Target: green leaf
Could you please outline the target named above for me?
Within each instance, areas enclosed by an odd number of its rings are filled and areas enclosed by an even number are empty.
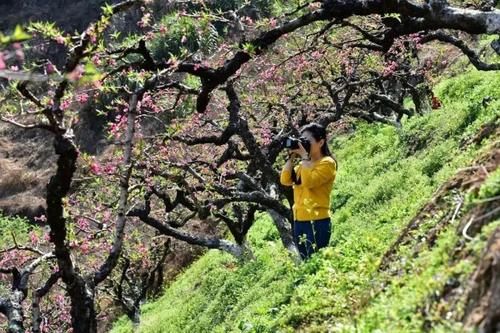
[[[120,36],[121,35],[120,31],[116,31],[110,34],[111,38],[117,40]]]
[[[102,76],[93,63],[89,61],[85,64],[84,69],[84,75],[81,82],[85,83],[94,82],[99,80]]]
[[[113,7],[109,4],[105,4],[105,5],[101,7],[101,8],[103,12],[104,16],[109,16],[113,15]]]
[[[4,44],[8,43],[8,42],[10,38],[9,37],[4,35],[1,32],[0,35],[0,44]]]
[[[27,33],[26,33],[20,25],[17,25],[15,29],[13,34],[9,36],[3,35],[5,34],[0,33],[0,44],[8,44],[16,42],[21,42],[30,39],[31,37],[32,36]]]
[[[254,55],[256,51],[256,46],[251,43],[246,43],[241,46],[243,46],[243,50],[247,53],[252,56]]]
[[[25,32],[21,26],[19,25],[17,25],[12,36],[11,37],[11,41],[13,41],[18,42],[27,40],[31,38],[31,36]]]

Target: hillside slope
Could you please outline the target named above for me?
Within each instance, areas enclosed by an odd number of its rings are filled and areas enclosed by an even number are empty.
[[[500,77],[499,73],[480,73],[473,71],[442,82],[434,89],[444,107],[422,117],[407,120],[401,129],[388,126],[359,124],[355,132],[334,138],[332,144],[339,161],[340,167],[333,194],[333,232],[330,246],[307,262],[295,267],[280,245],[278,234],[267,216],[260,216],[250,234],[249,239],[255,251],[256,261],[240,263],[230,256],[216,251],[209,251],[166,288],[163,297],[152,303],[144,305],[141,325],[135,331],[124,317],[116,324],[113,332],[417,332],[425,331],[450,332],[468,331],[475,326],[488,325],[487,319],[495,315],[494,301],[499,304],[498,295],[489,293],[495,284],[491,258],[498,249],[499,236],[500,154],[499,143]]]

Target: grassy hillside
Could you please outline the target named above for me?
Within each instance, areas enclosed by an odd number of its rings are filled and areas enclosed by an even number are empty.
[[[498,132],[483,139],[477,135],[489,128],[498,128],[500,104],[500,75],[496,73],[480,73],[473,71],[442,82],[434,90],[445,106],[422,117],[407,120],[401,129],[387,126],[358,124],[355,133],[334,138],[332,144],[339,161],[340,167],[333,194],[333,230],[331,246],[299,266],[294,265],[283,250],[277,233],[266,215],[260,216],[250,234],[249,239],[256,253],[256,261],[239,263],[229,255],[216,251],[209,251],[166,288],[164,296],[152,303],[143,306],[142,322],[138,332],[358,332],[418,332],[431,329],[438,332],[460,331],[459,319],[463,306],[456,305],[446,319],[432,304],[426,307],[453,278],[459,285],[465,281],[474,269],[487,238],[499,221],[493,221],[471,241],[461,242],[462,235],[456,231],[458,222],[474,205],[475,200],[497,196],[500,190],[500,173],[498,169],[490,174],[478,194],[469,194],[457,213],[455,222],[439,225],[442,221],[439,214],[428,214],[418,229],[411,232],[410,241],[398,248],[387,269],[378,270],[381,259],[408,223],[433,196],[439,186],[480,155],[488,151],[498,139]],[[113,332],[133,332],[130,322],[123,318],[115,325]],[[455,208],[458,192],[449,192],[444,197],[446,208]],[[463,251],[469,255],[453,261],[453,251],[459,243],[463,243]],[[435,238],[431,242],[425,241],[433,231]]]

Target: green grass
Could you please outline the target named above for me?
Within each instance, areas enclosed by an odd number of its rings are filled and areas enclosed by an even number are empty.
[[[9,248],[15,246],[14,237],[18,244],[24,244],[28,240],[28,236],[30,229],[31,229],[27,220],[23,218],[17,217],[9,217],[2,214],[2,211],[0,211],[0,250]],[[0,281],[0,296],[6,296],[10,288],[10,283],[3,283],[10,280],[6,279],[4,281]],[[3,268],[9,267],[10,262],[7,262]],[[0,256],[0,262],[2,259]],[[0,330],[2,328],[0,325]]]
[[[1,210],[0,213],[0,249],[6,248],[14,245],[13,236],[18,243],[22,244],[28,239],[27,234],[31,228],[28,222],[25,218],[17,217],[11,217],[3,215]]]
[[[452,276],[464,280],[474,267],[473,259],[450,264],[450,253],[458,238],[453,225],[443,231],[433,248],[423,248],[417,257],[411,256],[411,251],[403,247],[398,255],[405,273],[391,278],[391,284],[381,293],[374,293],[387,276],[377,271],[380,259],[404,227],[424,204],[429,201],[437,188],[460,168],[468,165],[490,142],[485,140],[479,145],[464,145],[484,124],[498,121],[496,114],[500,108],[500,75],[473,71],[444,81],[434,89],[443,102],[443,108],[421,117],[405,120],[401,129],[382,125],[358,124],[355,134],[333,138],[332,142],[340,167],[333,193],[333,232],[330,247],[323,250],[306,263],[296,266],[287,258],[272,223],[266,215],[259,216],[248,237],[256,256],[256,261],[240,263],[228,255],[214,250],[210,250],[167,287],[162,297],[142,307],[142,321],[137,332],[334,332],[422,332],[427,319],[418,311]],[[435,332],[461,331],[455,321],[431,317]],[[494,172],[480,192],[481,198],[498,195],[498,172]],[[472,253],[479,253],[492,226],[488,226],[470,245]],[[130,332],[134,330],[127,318],[120,318],[112,332]],[[438,221],[431,217],[418,232],[423,234]],[[494,96],[487,106],[482,103],[485,96]]]

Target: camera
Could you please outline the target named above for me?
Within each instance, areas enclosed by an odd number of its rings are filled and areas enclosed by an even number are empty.
[[[307,152],[310,153],[310,147],[311,145],[308,139],[303,137],[297,138],[299,139],[292,137],[286,137],[283,142],[282,147],[290,150],[299,149],[299,142],[300,142]]]

